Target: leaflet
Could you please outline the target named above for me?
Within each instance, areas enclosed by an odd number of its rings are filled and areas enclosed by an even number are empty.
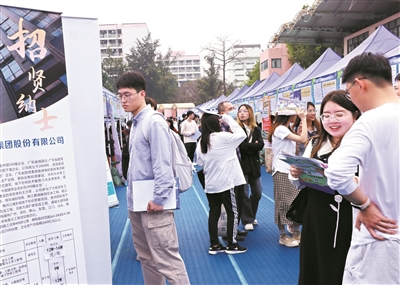
[[[283,160],[281,157],[281,160],[289,164],[297,167],[303,169],[303,173],[300,175],[299,179],[300,185],[309,187],[325,192],[329,194],[333,194],[336,192],[327,185],[327,179],[324,175],[324,171],[329,165],[317,159],[292,155],[283,151],[282,150]]]

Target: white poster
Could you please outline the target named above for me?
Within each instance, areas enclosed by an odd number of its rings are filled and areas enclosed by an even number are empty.
[[[101,79],[98,22],[92,19],[64,18],[58,13],[35,11],[37,18],[52,19],[40,25],[29,16],[32,10],[1,6],[2,20],[14,25],[15,29],[0,28],[1,41],[6,47],[0,60],[6,60],[12,69],[1,68],[0,97],[2,103],[0,107],[0,260],[0,284],[111,284],[108,213],[106,174],[104,166],[104,143],[101,86]]]
[[[68,95],[55,104],[24,118],[1,124],[1,136],[0,143],[3,147],[1,151],[0,177],[1,181],[1,204],[0,208],[1,216],[1,246],[0,283],[5,284],[40,284],[44,280],[46,284],[87,284],[86,269],[80,220],[81,221],[76,179],[70,114],[64,111],[69,109]]]

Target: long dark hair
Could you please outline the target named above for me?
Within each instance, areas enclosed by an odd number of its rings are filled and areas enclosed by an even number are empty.
[[[345,96],[346,91],[342,90],[335,90],[337,91],[332,91],[327,94],[324,98],[321,104],[320,113],[320,118],[323,113],[325,105],[330,101],[335,103],[347,110],[351,112],[353,116],[353,118],[357,119],[361,116],[361,112],[354,103],[347,99]],[[315,156],[320,148],[321,148],[322,144],[328,140],[331,142],[334,147],[334,150],[340,146],[341,138],[335,145],[333,141],[333,137],[324,129],[326,128],[321,128],[320,136],[319,134],[318,138],[318,142],[313,148],[311,155],[311,158]],[[321,123],[322,126],[322,120]]]
[[[169,127],[172,131],[177,132],[177,131],[174,126],[174,124],[172,118],[168,118],[165,120],[169,123]]]
[[[268,133],[267,139],[271,144],[272,142],[272,140],[273,134],[276,128],[281,125],[286,125],[289,120],[291,116],[281,115],[276,115],[272,125],[271,128]],[[290,128],[288,129],[292,131]]]
[[[220,122],[219,121],[219,116],[210,114],[204,113],[201,119],[202,132],[202,136],[200,141],[201,151],[203,153],[207,153],[208,149],[210,146],[210,137],[211,133],[216,132],[220,132],[221,130]]]
[[[316,129],[317,136],[318,135],[319,135],[321,131],[322,127],[320,122],[316,119],[313,121],[312,122],[312,127]],[[297,117],[293,125],[293,130],[297,131],[297,129],[299,126],[301,121],[300,117]],[[316,108],[313,102],[307,102],[307,111],[311,105],[316,111]]]

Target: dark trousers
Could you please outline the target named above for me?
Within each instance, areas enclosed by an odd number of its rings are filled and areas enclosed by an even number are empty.
[[[211,245],[219,245],[218,234],[218,222],[221,212],[221,205],[223,204],[225,208],[227,215],[227,239],[229,245],[236,243],[237,223],[237,211],[235,194],[233,188],[220,193],[212,193],[214,194],[206,193],[209,204],[209,214],[208,225],[210,240]]]
[[[236,203],[237,207],[238,217],[237,221],[239,226],[242,215],[244,202],[245,194],[245,185],[238,185],[240,186],[235,186],[234,189],[236,199]]]
[[[195,150],[196,150],[196,142],[189,142],[191,143],[186,143],[184,144],[187,152],[188,156],[191,160],[193,162]]]
[[[253,223],[256,218],[256,216],[258,209],[259,202],[262,196],[262,188],[261,177],[255,177],[250,174],[244,174],[247,183],[244,187],[243,193],[244,193],[243,197],[242,220],[242,224],[245,225],[249,223]],[[250,190],[251,187],[251,192]]]

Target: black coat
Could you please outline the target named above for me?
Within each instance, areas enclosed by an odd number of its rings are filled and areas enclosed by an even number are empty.
[[[261,131],[259,127],[255,127],[254,131],[248,135],[245,128],[244,130],[247,134],[247,138],[240,144],[241,163],[242,169],[244,174],[248,174],[254,177],[261,177],[260,168],[260,163],[259,152],[264,148],[264,142],[262,136]],[[249,141],[249,137],[251,137],[251,141]]]

